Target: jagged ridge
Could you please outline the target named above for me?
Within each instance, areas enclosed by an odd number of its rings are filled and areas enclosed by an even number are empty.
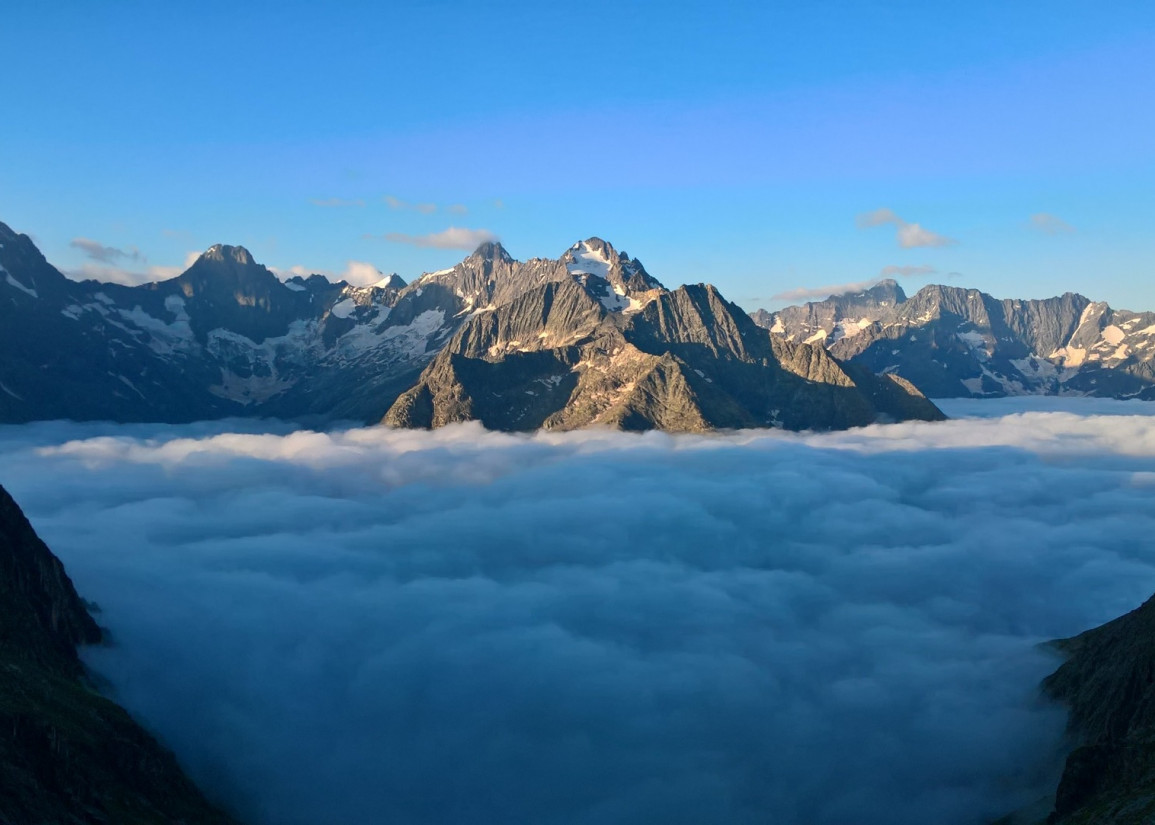
[[[758,312],[755,319],[775,334],[793,340],[824,344],[837,358],[861,364],[873,371],[903,375],[931,397],[990,397],[1024,394],[1064,394],[1155,399],[1155,314],[1116,310],[1073,293],[1042,300],[997,299],[977,290],[937,285],[926,286],[909,300],[892,280],[864,292],[786,308],[776,313]]]

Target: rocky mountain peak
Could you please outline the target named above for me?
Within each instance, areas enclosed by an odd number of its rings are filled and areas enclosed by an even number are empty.
[[[575,242],[561,257],[571,275],[591,275],[608,279],[611,270],[615,264],[620,264],[620,256],[610,243],[593,236],[587,240]]]
[[[407,285],[406,281],[395,272],[384,277],[374,284],[375,287],[389,289],[402,289]]]
[[[469,257],[483,261],[503,262],[509,264],[515,261],[498,240],[484,242],[478,246],[474,252]]]
[[[252,266],[255,262],[250,252],[242,246],[234,246],[219,244],[215,244],[203,253],[198,260],[204,260],[216,262],[232,262],[242,266]]]
[[[896,280],[887,278],[865,290],[856,297],[870,299],[882,305],[894,306],[907,300],[905,292]]]

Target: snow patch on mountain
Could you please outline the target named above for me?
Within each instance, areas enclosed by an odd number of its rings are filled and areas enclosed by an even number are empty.
[[[566,269],[572,275],[591,275],[608,280],[612,263],[603,251],[591,248],[584,240],[573,245],[567,254]]]
[[[355,312],[357,305],[355,301],[351,298],[344,298],[333,306],[330,310],[330,314],[337,318],[344,319],[348,318]]]
[[[11,274],[4,270],[7,283],[11,286],[17,289],[33,298],[38,298],[39,296],[37,291],[33,288],[26,286],[14,278]]]

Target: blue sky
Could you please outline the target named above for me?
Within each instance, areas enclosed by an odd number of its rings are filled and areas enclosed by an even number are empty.
[[[67,272],[140,279],[178,273],[189,254],[217,242],[244,244],[266,265],[366,277],[364,263],[408,277],[453,264],[473,241],[491,232],[517,257],[557,256],[576,239],[598,234],[638,257],[667,285],[708,280],[748,309],[897,271],[908,293],[931,281],[974,286],[1004,297],[1041,297],[1072,289],[1129,309],[1155,308],[1155,4],[1048,2],[942,4],[910,3],[251,3],[247,4],[37,3],[9,0],[0,42],[8,71],[0,144],[0,219],[35,238],[49,259]]]

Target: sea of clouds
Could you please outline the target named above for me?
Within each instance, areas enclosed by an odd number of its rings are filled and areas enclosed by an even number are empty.
[[[161,737],[203,787],[252,825],[335,823],[718,823],[944,825],[984,822],[1047,793],[1061,769],[1064,713],[1040,699],[1037,685],[1057,663],[1038,643],[1076,633],[1136,607],[1155,590],[1155,405],[1045,402],[1041,412],[1008,401],[944,403],[954,422],[890,425],[828,435],[752,432],[707,437],[593,432],[515,437],[460,425],[431,433],[371,428],[317,433],[268,422],[220,422],[186,427],[44,424],[0,428],[0,477],[99,613],[112,642],[83,654],[118,700]]]

